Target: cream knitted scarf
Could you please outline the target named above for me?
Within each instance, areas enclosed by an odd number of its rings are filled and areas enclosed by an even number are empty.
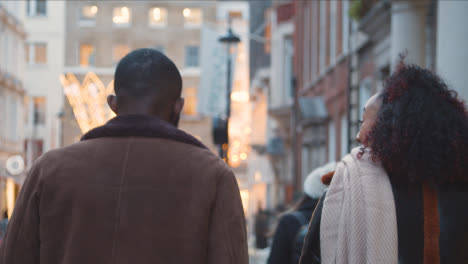
[[[320,229],[321,249],[321,255],[322,263],[351,264],[371,264],[386,263],[393,264],[398,262],[398,251],[397,224],[395,206],[391,185],[386,173],[380,165],[372,161],[367,149],[362,156],[358,158],[360,149],[356,148],[339,163],[325,199],[324,204]]]

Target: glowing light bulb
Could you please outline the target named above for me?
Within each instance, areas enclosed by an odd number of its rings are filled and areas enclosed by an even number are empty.
[[[98,7],[94,5],[95,6],[91,6],[91,12],[94,16],[98,11]]]
[[[156,20],[161,20],[161,9],[159,8],[154,8],[153,11],[153,18]]]
[[[185,8],[183,11],[184,18],[185,16],[186,18],[190,16],[191,14],[191,10],[189,8]]]
[[[241,153],[240,156],[241,161],[242,160],[246,160],[247,158],[247,154],[245,153]]]
[[[249,93],[246,92],[236,91],[231,94],[231,100],[235,102],[245,103],[250,101],[249,100],[250,98]]]
[[[129,11],[128,7],[123,7],[122,6],[121,11],[123,17],[128,17],[129,15]]]

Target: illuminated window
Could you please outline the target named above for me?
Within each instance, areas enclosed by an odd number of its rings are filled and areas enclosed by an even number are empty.
[[[183,14],[186,27],[187,26],[200,26],[202,23],[202,10],[198,8],[186,8],[183,10]]]
[[[98,7],[95,5],[84,5],[86,6],[82,6],[80,10],[79,23],[80,26],[93,26],[95,25],[95,21],[98,10]]]
[[[34,116],[33,122],[34,120],[34,125],[41,125],[45,124],[46,118],[46,98],[44,97],[34,97],[33,101],[34,103]]]
[[[199,46],[186,46],[185,49],[185,67],[199,67]]]
[[[184,88],[183,96],[185,100],[184,108],[183,110],[183,114],[190,116],[195,116],[197,113],[197,89],[195,88],[186,88],[185,90]]]
[[[113,47],[113,64],[114,66],[118,64],[121,59],[127,55],[130,51],[130,49],[128,45],[122,44],[118,44]]]
[[[27,10],[26,11],[28,16],[46,16],[47,14],[47,1],[45,0],[27,0],[26,2],[26,6]]]
[[[230,19],[242,19],[243,17],[242,12],[240,11],[229,11],[229,14],[228,15]]]
[[[128,7],[124,6],[122,7],[115,7],[113,11],[113,24],[115,25],[122,26],[126,26],[130,25],[130,16],[131,18],[130,10]]]
[[[47,63],[47,45],[44,43],[27,43],[25,47],[25,53],[26,63],[30,65],[42,65]]]
[[[80,46],[80,52],[79,57],[80,61],[79,62],[80,66],[85,67],[91,66],[95,66],[95,48],[93,45],[89,44],[83,44],[81,45]]]
[[[158,7],[153,7],[155,8],[151,8],[149,14],[149,25],[155,27],[166,26],[167,24],[167,9]]]

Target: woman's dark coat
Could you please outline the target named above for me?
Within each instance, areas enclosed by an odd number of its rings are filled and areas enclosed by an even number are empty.
[[[451,263],[463,264],[468,263],[468,186],[464,185],[452,185],[448,186],[439,187],[437,191],[440,229],[439,243],[440,261],[441,264],[453,264]],[[399,264],[411,264],[434,263],[430,260],[424,261],[423,253],[424,249],[424,228],[423,195],[422,188],[415,188],[409,189],[404,186],[393,184],[393,190],[397,215]],[[324,194],[319,202],[311,220],[308,233],[306,237],[300,264],[315,264],[320,263],[320,223],[323,201],[326,194]]]
[[[280,218],[279,223],[274,236],[273,243],[271,248],[271,252],[267,264],[287,264],[292,263],[293,259],[293,250],[296,236],[300,230],[302,225],[299,220],[295,215],[291,213],[287,213]],[[297,211],[303,214],[303,215],[308,222],[311,218],[311,217],[318,200],[309,198],[304,204],[299,207]]]

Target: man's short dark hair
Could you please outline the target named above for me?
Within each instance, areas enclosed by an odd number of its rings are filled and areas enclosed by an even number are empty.
[[[174,101],[181,96],[182,86],[182,78],[175,64],[166,56],[162,53],[154,49],[149,49],[145,48],[136,50],[125,56],[119,63],[115,72],[114,87],[117,98],[131,97],[135,98],[140,97],[154,96],[161,103]]]

